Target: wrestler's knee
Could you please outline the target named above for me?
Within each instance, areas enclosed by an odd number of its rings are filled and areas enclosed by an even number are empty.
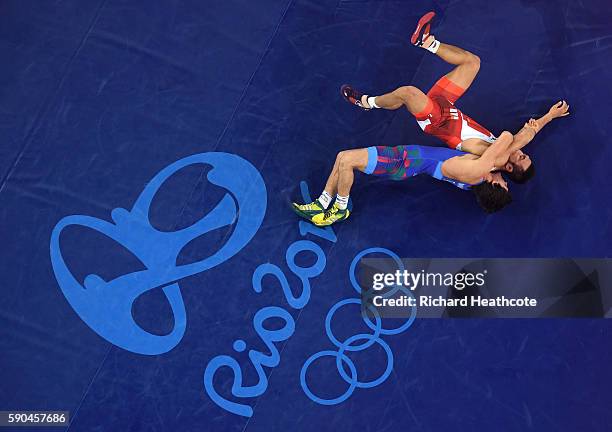
[[[477,71],[480,69],[480,64],[481,62],[480,57],[470,52],[467,52],[467,58],[466,63],[471,67]]]
[[[338,165],[340,170],[352,169],[351,156],[350,151],[342,151],[338,153],[337,161],[338,159]]]
[[[408,103],[408,101],[413,100],[421,94],[422,94],[421,90],[413,86],[402,86],[395,90],[393,93],[401,99],[404,103]]]
[[[340,163],[341,160],[345,157],[346,153],[346,151],[341,151],[337,153],[336,158],[336,163]]]
[[[367,160],[367,150],[361,149],[355,150],[347,150],[339,152],[337,158],[339,170],[351,170],[363,165],[364,156]]]

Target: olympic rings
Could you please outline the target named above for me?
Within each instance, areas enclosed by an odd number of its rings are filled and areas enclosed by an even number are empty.
[[[351,336],[341,343],[332,332],[331,325],[332,318],[338,309],[348,304],[362,304],[361,299],[357,298],[349,298],[341,300],[331,307],[325,318],[325,328],[328,339],[337,347],[338,351],[325,350],[317,352],[308,358],[303,365],[300,374],[300,380],[303,391],[313,401],[322,405],[335,405],[346,401],[352,394],[356,388],[372,388],[384,383],[392,371],[394,362],[393,353],[390,347],[380,336],[385,335],[394,335],[402,333],[412,325],[416,317],[416,306],[411,308],[411,314],[407,321],[397,328],[388,329],[383,327],[380,313],[372,306],[368,306],[374,315],[374,324],[364,313],[362,316],[363,320],[374,333],[370,334],[362,333]],[[340,376],[349,386],[346,391],[336,398],[325,399],[314,394],[309,387],[306,380],[306,374],[309,367],[315,360],[327,356],[336,357],[336,367]],[[379,344],[386,353],[387,363],[385,370],[378,378],[363,382],[359,380],[355,364],[345,353],[363,351],[375,343]],[[373,253],[381,253],[393,258],[400,271],[405,270],[402,261],[395,253],[387,249],[375,247],[363,250],[355,256],[349,268],[349,278],[354,289],[361,295],[362,290],[357,281],[355,273],[359,260],[366,255]],[[412,296],[412,292],[402,287],[396,287],[385,296],[392,295],[400,290],[408,295]],[[350,375],[346,372],[343,362],[348,365]],[[353,345],[354,342],[364,340],[364,342]]]
[[[349,271],[349,278],[354,289],[361,295],[362,289],[356,279],[356,267],[361,258],[368,254],[377,253],[385,254],[393,258],[397,265],[399,270],[402,271],[405,269],[402,260],[393,252],[384,248],[374,247],[362,251],[356,255],[351,263]],[[410,327],[416,318],[416,306],[411,308],[411,314],[408,320],[400,327],[392,329],[378,328],[378,322],[375,327],[370,320],[363,316],[365,322],[369,328],[384,335],[394,335],[402,333]],[[409,297],[413,297],[412,291],[402,286],[397,286],[383,296],[384,297],[389,297],[395,294],[397,291],[401,291]]]
[[[351,346],[345,347],[346,341],[343,343],[339,342],[332,332],[331,325],[331,320],[336,310],[347,304],[356,304],[361,305],[360,299],[354,298],[350,298],[339,301],[331,308],[326,316],[325,325],[326,332],[330,340],[336,347],[340,348],[344,347],[348,351],[360,351],[367,348],[375,343],[376,339],[381,335],[382,323],[379,313],[373,306],[369,306],[376,316],[376,324],[375,333],[372,339],[368,342],[352,347]],[[365,320],[366,322],[371,324],[370,320]]]
[[[385,351],[387,355],[387,367],[381,376],[374,380],[367,382],[361,382],[355,379],[355,386],[359,388],[370,388],[378,386],[387,379],[391,372],[393,367],[393,354],[388,344],[381,339],[372,335],[364,334],[358,334],[349,338],[343,345],[338,352],[336,359],[336,366],[342,378],[347,382],[353,383],[353,379],[348,377],[345,372],[340,360],[342,358],[347,356],[344,353],[345,347],[350,345],[351,341],[365,338],[370,339],[374,342],[378,343]],[[353,364],[352,361],[348,365]]]
[[[373,247],[364,250],[358,253],[353,259],[350,266],[349,271],[349,278],[352,285],[356,292],[361,295],[362,290],[359,284],[356,279],[355,272],[356,274],[356,267],[360,260],[366,255],[374,253],[380,253],[385,254],[393,258],[397,265],[399,270],[402,271],[404,270],[403,262],[401,260],[395,253],[385,248]],[[390,291],[394,293],[397,291]]]
[[[352,394],[357,385],[357,372],[355,366],[351,360],[345,355],[340,356],[338,352],[334,351],[320,351],[320,352],[313,354],[304,364],[301,370],[300,377],[302,387],[307,396],[313,401],[322,405],[335,405],[343,402],[349,398]],[[306,372],[311,363],[312,363],[317,359],[326,356],[330,356],[340,358],[348,363],[351,373],[351,379],[348,381],[349,387],[347,391],[341,395],[333,399],[324,399],[317,396],[310,390],[306,382]]]

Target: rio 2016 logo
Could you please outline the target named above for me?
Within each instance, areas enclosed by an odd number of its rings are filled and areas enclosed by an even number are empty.
[[[179,284],[186,277],[209,270],[234,256],[248,244],[260,227],[266,211],[267,195],[265,183],[257,169],[245,159],[229,153],[212,152],[193,155],[177,161],[160,171],[147,185],[130,210],[116,208],[111,213],[112,223],[91,216],[71,215],[60,220],[51,234],[50,255],[56,279],[66,299],[79,316],[92,330],[112,344],[131,352],[148,355],[164,354],[178,345],[184,334],[188,322]],[[346,299],[333,306],[326,319],[326,334],[339,351],[322,351],[311,356],[303,365],[300,378],[303,390],[310,399],[319,404],[334,405],[348,399],[356,387],[365,388],[377,386],[386,380],[393,366],[393,356],[389,347],[379,336],[397,334],[406,330],[414,322],[415,310],[407,322],[397,329],[383,329],[380,316],[375,315],[375,323],[364,317],[374,334],[358,334],[341,343],[331,334],[330,321],[336,310],[346,304],[359,302],[359,299]],[[219,355],[210,360],[204,372],[204,389],[216,404],[227,411],[250,418],[254,412],[250,405],[231,401],[221,395],[215,387],[214,378],[217,371],[224,367],[232,370],[234,377],[231,393],[236,398],[258,397],[266,391],[268,384],[264,367],[276,367],[280,362],[280,354],[274,343],[288,339],[294,333],[295,323],[291,314],[281,306],[268,306],[259,310],[253,317],[253,328],[272,354],[268,355],[252,349],[247,353],[260,378],[256,385],[242,386],[242,372],[239,363],[230,355]],[[154,196],[168,178],[181,169],[196,164],[212,166],[207,175],[207,180],[228,192],[209,213],[191,226],[172,232],[163,232],[154,228],[149,219],[149,210]],[[82,283],[75,278],[64,260],[60,246],[60,234],[69,226],[80,226],[94,230],[108,237],[132,252],[147,269],[120,276],[107,282],[95,274],[87,275]],[[289,244],[285,256],[286,266],[301,280],[302,292],[295,296],[281,267],[271,263],[260,264],[252,275],[252,287],[256,293],[262,292],[264,276],[269,275],[277,279],[287,302],[295,310],[303,309],[309,301],[311,292],[310,280],[322,273],[326,265],[326,257],[322,248],[314,241],[301,239]],[[145,292],[161,287],[174,314],[174,327],[168,335],[157,335],[147,331],[137,324],[132,315],[132,307],[136,299]],[[343,395],[331,400],[316,397],[306,384],[306,371],[311,363],[322,356],[335,356],[337,370],[350,387]],[[234,226],[231,234],[215,253],[201,261],[177,266],[177,257],[190,241],[208,232],[226,226]],[[359,382],[355,368],[345,352],[365,350],[376,342],[387,352],[387,366],[382,376],[371,382]],[[298,224],[300,235],[335,243],[337,239],[331,227],[322,229],[300,220]],[[350,280],[356,290],[360,292],[354,274],[356,264],[363,255],[370,253],[382,253],[393,257],[401,268],[402,264],[395,254],[385,249],[371,248],[358,254],[351,265]],[[317,260],[310,267],[296,265],[296,256],[305,253],[313,254]],[[281,318],[285,326],[276,330],[269,330],[263,325],[266,320]],[[245,341],[239,338],[233,342],[233,350],[243,352],[247,346]],[[312,201],[306,183],[301,182],[301,192],[304,202]],[[348,365],[350,376],[345,371],[344,364]]]
[[[243,249],[259,229],[265,215],[267,199],[265,183],[253,165],[238,156],[226,153],[201,153],[182,159],[166,167],[149,182],[130,211],[119,207],[110,212],[114,223],[83,215],[68,216],[60,220],[52,232],[50,250],[52,266],[59,285],[66,299],[84,322],[102,337],[114,345],[135,353],[152,355],[165,353],[175,347],[183,337],[186,325],[186,312],[179,285],[181,279],[205,271],[222,263]],[[210,213],[192,225],[175,232],[162,232],[152,227],[149,218],[149,208],[156,193],[167,179],[181,169],[194,164],[205,164],[213,167],[207,175],[210,182],[224,188],[229,192]],[[126,274],[108,282],[95,274],[88,275],[82,285],[71,273],[64,260],[60,246],[60,237],[63,230],[70,226],[79,226],[93,229],[117,242],[133,253],[145,266],[147,270]],[[174,327],[168,335],[155,335],[140,327],[132,317],[132,304],[144,292],[161,286],[174,316]],[[177,258],[184,247],[192,240],[214,229],[234,224],[234,229],[227,241],[217,252],[203,260],[185,265],[176,266]]]

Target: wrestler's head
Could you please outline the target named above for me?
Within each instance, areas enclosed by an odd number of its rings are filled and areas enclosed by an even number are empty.
[[[517,150],[512,153],[504,167],[504,171],[507,172],[510,179],[515,182],[521,184],[525,183],[533,177],[535,173],[534,165],[530,157],[525,153],[520,150]]]
[[[483,179],[484,181],[477,185],[471,187],[476,197],[478,203],[486,213],[492,213],[500,210],[512,201],[512,197],[508,189],[507,183],[499,172],[491,172]]]

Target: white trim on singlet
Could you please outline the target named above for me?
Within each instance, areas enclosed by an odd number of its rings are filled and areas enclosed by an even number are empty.
[[[482,140],[491,144],[495,142],[496,138],[494,135],[487,135],[469,126],[469,125],[464,117],[462,117],[461,138],[462,141],[473,138],[477,138]]]
[[[426,126],[431,124],[431,123],[430,119],[427,119],[423,120],[416,120],[419,125],[423,131],[424,129],[425,131]]]

